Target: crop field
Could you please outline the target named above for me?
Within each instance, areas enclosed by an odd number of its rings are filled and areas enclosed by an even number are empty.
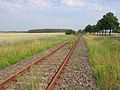
[[[30,42],[35,40],[39,40],[51,37],[62,35],[64,35],[64,33],[40,33],[42,34],[36,33],[0,33],[0,46],[4,45],[8,45],[21,42]]]
[[[47,49],[54,46],[55,45],[61,42],[65,42],[70,40],[75,37],[73,36],[69,36],[65,35],[62,33],[51,33],[53,34],[49,33],[45,34],[45,33],[40,34],[36,33],[29,34],[27,33],[0,33],[0,69],[2,69],[12,64],[16,64],[15,63],[24,59],[35,54]]]
[[[109,38],[104,38],[101,36],[95,36],[89,35],[85,35],[84,37],[88,48],[89,58],[90,63],[92,66],[93,71],[94,75],[95,79],[96,77],[97,83],[99,90],[119,90],[120,88],[120,41],[118,40],[113,39]]]

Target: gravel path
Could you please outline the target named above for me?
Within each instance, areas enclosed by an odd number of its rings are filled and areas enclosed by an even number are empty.
[[[96,86],[96,82],[94,78],[93,77],[92,70],[88,60],[87,47],[86,49],[85,43],[82,37],[81,37],[78,45],[77,46],[77,47],[74,53],[71,57],[65,69],[63,74],[61,76],[60,80],[58,81],[56,87],[55,85],[55,90],[97,90]]]
[[[25,59],[13,65],[9,66],[2,70],[0,70],[0,83],[7,78],[14,74],[20,70],[24,68],[33,62],[34,62],[40,59],[40,58],[54,50],[56,48],[62,45],[64,43],[60,43],[62,44],[59,44],[49,49],[39,53],[27,58],[28,59]]]
[[[64,59],[68,53],[70,49],[70,48],[69,44],[65,46],[61,49],[56,52],[56,53],[49,57],[44,60],[42,64],[36,65],[30,70],[32,71],[27,73],[23,76],[18,78],[17,81],[18,82],[15,82],[11,83],[11,84],[8,88],[7,90],[46,90],[46,88],[50,82],[60,66],[64,60]]]

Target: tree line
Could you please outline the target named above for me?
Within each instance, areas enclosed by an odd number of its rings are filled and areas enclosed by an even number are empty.
[[[33,30],[28,30],[28,33],[57,33],[62,32],[66,34],[67,35],[76,34],[76,32],[74,30],[70,29],[31,29]]]
[[[29,32],[27,33],[54,33],[61,32],[65,32],[69,30],[73,30],[71,29],[32,29],[27,31]]]
[[[108,32],[110,36],[112,32],[117,32],[118,33],[119,32],[120,34],[120,24],[117,17],[111,12],[109,12],[104,15],[103,16],[100,20],[99,19],[95,25],[88,25],[84,28],[86,29],[81,30],[81,29],[77,32],[71,29],[36,29],[28,30],[28,33],[52,33],[63,32],[67,35],[75,34],[79,33],[77,34],[82,33],[91,33],[89,34],[93,33],[97,33],[97,35],[107,35]]]
[[[80,32],[85,33],[97,33],[97,35],[101,35],[99,34],[106,35],[108,31],[109,35],[111,35],[112,32],[120,32],[120,26],[118,25],[120,25],[118,21],[118,18],[115,16],[114,15],[112,12],[108,12],[110,13],[107,13],[104,15],[103,16],[100,20],[98,20],[96,25],[87,25],[84,30],[79,30],[78,33],[82,33]]]

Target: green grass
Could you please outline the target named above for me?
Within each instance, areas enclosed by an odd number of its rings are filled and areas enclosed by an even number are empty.
[[[30,42],[26,42],[26,40],[27,39],[22,37],[22,42],[19,42],[19,40],[21,40],[20,36],[18,36],[20,35],[16,36],[15,37],[14,36],[11,35],[10,37],[13,37],[11,40],[13,40],[12,42],[14,43],[10,44],[7,44],[0,46],[0,69],[2,69],[12,64],[14,64],[28,57],[40,52],[45,50],[51,47],[56,45],[57,44],[61,42],[65,42],[70,40],[74,38],[74,36],[58,35],[54,35],[54,34],[50,36],[48,34],[46,35],[47,34],[43,35],[43,37],[36,36],[35,34],[34,38],[35,37],[32,41],[30,37],[31,42],[30,40]],[[10,42],[9,39],[9,38],[5,40],[9,40],[7,41]],[[24,36],[24,37],[28,37],[26,36],[25,35],[28,35],[26,34],[25,34]],[[28,41],[30,39],[28,38],[27,38]],[[16,39],[15,38],[16,37],[18,37]],[[15,40],[15,43],[13,42]],[[17,41],[18,40],[18,43]]]
[[[93,69],[94,75],[97,81],[99,90],[120,90],[120,41],[111,39],[109,38],[103,38],[95,36],[84,36],[87,46],[88,46],[89,58],[91,64]]]

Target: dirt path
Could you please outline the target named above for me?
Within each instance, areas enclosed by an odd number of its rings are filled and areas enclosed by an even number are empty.
[[[65,69],[63,74],[62,74],[60,79],[56,86],[55,85],[55,90],[97,90],[96,87],[95,79],[93,78],[92,71],[91,67],[88,60],[87,47],[86,49],[85,43],[82,37],[81,37],[78,45],[77,46],[77,47],[74,53],[71,57],[68,63],[68,64]]]

